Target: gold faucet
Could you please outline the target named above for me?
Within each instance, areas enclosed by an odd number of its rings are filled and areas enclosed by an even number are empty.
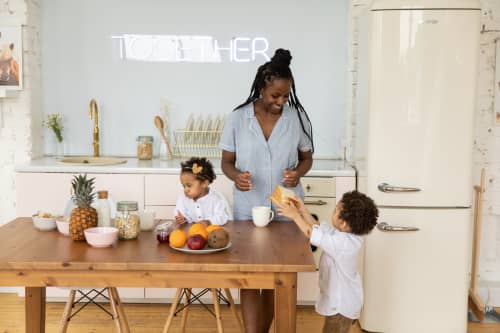
[[[90,102],[89,117],[91,120],[93,117],[94,121],[93,136],[93,141],[94,157],[98,157],[100,156],[99,149],[99,137],[98,116],[98,109],[97,102],[92,98]]]

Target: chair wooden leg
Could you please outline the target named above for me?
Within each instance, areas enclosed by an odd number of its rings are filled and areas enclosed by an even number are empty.
[[[113,314],[113,320],[116,326],[117,330],[118,333],[122,333],[122,331],[121,324],[117,307],[117,303],[115,299],[115,296],[113,292],[111,287],[108,287],[107,289],[109,297],[109,299]]]
[[[218,290],[216,288],[212,288],[211,290],[213,298],[214,307],[216,318],[217,325],[217,329],[218,333],[223,333],[222,318],[221,320],[220,306],[218,294]]]
[[[229,289],[227,288],[224,289],[224,290],[226,297],[229,302],[229,304],[231,311],[233,314],[237,322],[241,333],[245,333],[242,321],[238,313],[238,311],[234,303],[234,301],[231,294]]]
[[[128,323],[122,303],[117,290],[116,287],[109,287],[108,289],[113,295],[113,296],[118,314],[118,318],[122,326],[122,330],[126,333],[130,333],[130,331]]]
[[[70,291],[69,297],[64,309],[63,315],[61,320],[59,333],[66,333],[72,311],[75,296],[76,290],[72,289]]]
[[[184,333],[185,331],[186,324],[188,315],[189,303],[191,296],[191,290],[190,288],[186,288],[185,290],[186,294],[185,301],[185,306],[182,312],[181,323],[181,332]]]
[[[178,288],[173,302],[172,303],[170,307],[169,315],[165,324],[163,331],[163,333],[168,333],[171,323],[180,300],[181,292],[182,292],[182,288]]]

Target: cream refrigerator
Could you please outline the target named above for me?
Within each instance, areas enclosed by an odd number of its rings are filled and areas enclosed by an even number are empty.
[[[468,273],[471,232],[473,117],[474,112],[480,25],[480,12],[479,1],[373,1],[368,13],[366,26],[368,46],[361,56],[359,81],[361,86],[357,111],[356,144],[354,159],[358,175],[358,188],[373,198],[378,205],[380,213],[379,224],[366,239],[363,275],[365,298],[361,321],[362,328],[371,332],[402,333],[466,333]]]

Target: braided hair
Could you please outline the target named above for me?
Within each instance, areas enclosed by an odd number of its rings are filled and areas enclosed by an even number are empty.
[[[181,163],[181,173],[191,173],[195,176],[197,180],[201,181],[208,180],[209,183],[211,183],[215,180],[216,176],[212,164],[209,160],[204,157],[193,157],[186,161]]]
[[[312,129],[312,125],[308,115],[298,98],[296,91],[294,79],[290,67],[292,57],[290,51],[281,48],[276,50],[274,55],[271,60],[265,63],[258,68],[255,78],[252,84],[250,94],[246,101],[236,107],[233,111],[235,111],[259,99],[261,89],[265,88],[268,83],[275,79],[286,79],[291,81],[291,93],[288,102],[288,104],[296,110],[300,121],[301,125],[303,131],[309,139],[312,145],[312,150],[314,153],[314,147]],[[303,112],[308,122],[310,134],[306,129],[300,113]]]

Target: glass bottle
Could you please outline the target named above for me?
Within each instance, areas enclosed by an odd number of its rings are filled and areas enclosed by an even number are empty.
[[[97,194],[98,194],[98,198],[96,202],[96,208],[98,215],[98,226],[101,227],[110,227],[111,225],[111,209],[108,198],[108,191],[98,191]]]
[[[151,160],[153,156],[153,137],[151,136],[139,136],[137,139],[138,144],[137,145],[137,158],[140,160]]]
[[[119,230],[118,234],[120,239],[134,239],[138,237],[140,230],[140,222],[138,214],[138,205],[137,201],[119,201],[117,204],[117,212],[114,224]]]

